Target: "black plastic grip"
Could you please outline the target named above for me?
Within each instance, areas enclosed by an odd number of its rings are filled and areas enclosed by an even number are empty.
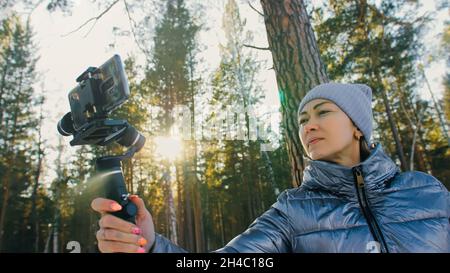
[[[105,157],[97,159],[97,169],[98,171],[104,186],[105,198],[113,200],[120,204],[122,206],[122,210],[116,212],[110,213],[120,218],[130,222],[135,223],[135,217],[137,213],[137,208],[135,204],[131,202],[128,198],[129,194],[126,188],[125,182],[121,168],[120,158],[109,157]]]

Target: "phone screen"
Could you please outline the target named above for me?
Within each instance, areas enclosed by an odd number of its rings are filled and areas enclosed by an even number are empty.
[[[103,98],[103,109],[105,112],[109,112],[113,110],[122,104],[129,96],[129,90],[128,83],[126,78],[124,69],[120,57],[117,55],[115,55],[99,68],[101,75],[102,82],[100,86],[101,97]]]

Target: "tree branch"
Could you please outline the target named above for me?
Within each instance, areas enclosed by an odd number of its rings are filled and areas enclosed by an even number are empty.
[[[28,25],[30,21],[32,13],[42,4],[44,0],[39,0],[31,9],[27,16],[27,21],[26,19],[27,25]]]
[[[129,21],[131,30],[133,37],[134,40],[139,49],[142,51],[147,59],[149,58],[150,54],[145,48],[143,48],[137,39],[135,28],[136,24],[134,20],[133,20],[129,11],[128,5],[126,1],[127,0],[123,0],[127,14]]]
[[[371,4],[366,3],[370,10],[387,22],[389,23],[393,23],[406,27],[411,27],[416,23],[421,23],[421,24],[429,20],[429,14],[425,13],[424,15],[417,18],[411,22],[401,20],[392,16],[388,16],[381,11],[375,6]]]
[[[247,47],[260,50],[270,50],[270,47],[259,47],[251,45],[243,44],[244,47]]]
[[[253,7],[251,3],[248,1],[248,5],[256,12],[263,17],[265,17],[265,15],[261,12],[257,10],[257,9]]]
[[[94,21],[94,24],[85,36],[87,36],[95,25],[98,20],[104,15],[115,5],[119,2],[119,0],[115,0],[111,5],[107,7],[104,11],[97,16],[89,19],[81,25],[76,29],[66,34],[62,35],[62,37],[64,37],[76,32],[88,24],[89,22]]]
[[[90,33],[95,26],[98,21],[99,20],[95,20],[93,24],[88,31],[83,37],[86,38]]]

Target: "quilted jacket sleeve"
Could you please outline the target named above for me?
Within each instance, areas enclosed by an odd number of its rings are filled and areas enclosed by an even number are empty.
[[[224,247],[213,252],[219,253],[276,253],[291,252],[292,246],[291,247],[292,226],[288,218],[287,191],[284,191],[279,197],[276,203],[267,211],[253,222],[246,231],[234,238]],[[158,234],[157,234],[153,253],[170,252],[187,252],[174,244],[169,240]]]

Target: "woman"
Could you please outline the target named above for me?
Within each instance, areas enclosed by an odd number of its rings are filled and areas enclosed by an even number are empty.
[[[302,185],[298,188],[284,191],[270,209],[254,221],[250,227],[216,252],[450,252],[450,198],[448,190],[435,178],[427,174],[415,171],[400,173],[398,168],[379,145],[368,146],[372,133],[371,89],[367,85],[328,83],[313,88],[300,103],[298,114],[301,143],[311,161],[305,170]],[[105,213],[121,209],[114,201],[97,198],[92,203],[93,209],[103,214],[97,236],[100,252],[183,252],[184,250],[155,232],[151,216],[140,197],[134,196],[130,198],[138,207],[137,226]]]

